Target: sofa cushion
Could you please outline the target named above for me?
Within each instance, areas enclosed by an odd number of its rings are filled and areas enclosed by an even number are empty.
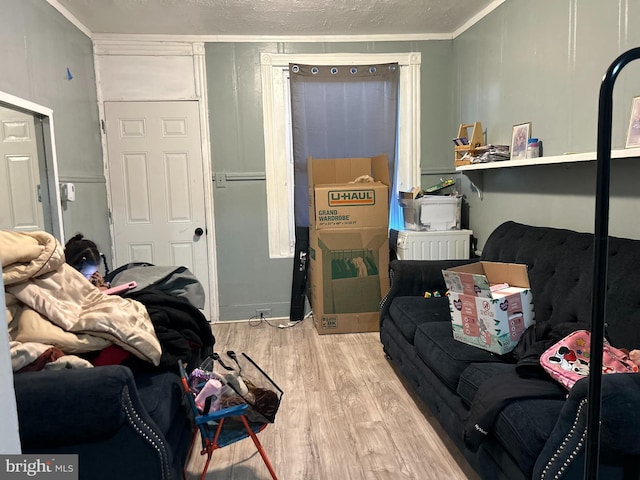
[[[461,373],[471,364],[477,362],[499,362],[498,357],[492,353],[453,339],[451,321],[445,322],[429,322],[418,325],[415,334],[415,345],[417,353],[429,367],[452,391],[456,391]]]
[[[466,368],[460,376],[457,388],[457,392],[467,406],[470,407],[481,383],[490,377],[514,371],[514,365],[506,363],[493,362],[491,363],[473,363]]]
[[[497,418],[493,434],[504,447],[511,454],[522,471],[530,476],[536,460],[550,435],[565,401],[558,399],[522,399],[509,404],[502,411]]]
[[[167,434],[173,422],[177,419],[183,422],[188,411],[185,407],[183,388],[182,387],[180,377],[176,374],[169,372],[149,374],[140,374],[135,377],[136,384],[140,398],[146,410],[163,434]]]
[[[395,298],[391,304],[389,312],[394,322],[408,342],[414,345],[414,338],[417,326],[425,322],[443,321],[450,322],[450,317],[448,297],[436,297],[426,298],[415,296],[403,296]]]
[[[533,469],[535,462],[551,433],[564,403],[564,399],[519,399],[510,403],[500,412],[490,433],[504,448],[508,450],[522,471],[530,475]],[[481,383],[489,378],[495,378],[496,376],[515,372],[515,365],[503,363],[473,363],[461,374],[457,392],[467,405],[471,405]]]

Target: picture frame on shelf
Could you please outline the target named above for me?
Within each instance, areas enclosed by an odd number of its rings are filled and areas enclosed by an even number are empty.
[[[630,117],[628,130],[626,142],[626,148],[640,147],[640,95],[633,98]]]
[[[511,150],[510,148],[511,156],[510,155],[511,160],[516,160],[525,159],[528,139],[530,138],[531,132],[531,122],[527,122],[520,124],[514,125],[512,131]]]

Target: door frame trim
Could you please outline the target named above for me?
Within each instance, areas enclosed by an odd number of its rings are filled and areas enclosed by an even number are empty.
[[[210,140],[210,132],[205,52],[204,43],[193,43],[194,72],[196,93],[199,99],[198,103],[200,118],[201,146],[203,169],[203,181],[205,201],[205,213],[207,232],[206,237],[207,241],[209,280],[209,300],[212,324],[219,321],[219,296],[217,270],[217,256],[216,252],[213,191],[212,156]]]
[[[214,217],[214,207],[212,183],[212,170],[209,120],[205,52],[204,42],[186,43],[171,43],[172,48],[168,50],[167,42],[132,41],[128,42],[94,41],[94,64],[99,115],[101,119],[105,119],[104,102],[146,101],[151,102],[184,101],[198,101],[200,129],[205,210],[206,242],[208,261],[209,289],[207,293],[211,323],[219,322],[219,295],[217,269],[216,241]],[[194,79],[194,95],[188,98],[173,95],[168,88],[166,97],[133,98],[126,94],[113,98],[105,99],[102,92],[103,82],[100,70],[100,57],[115,55],[138,57],[163,57],[168,60],[172,57],[190,56],[193,61],[193,73],[184,77]],[[106,135],[103,131],[101,136],[104,172],[108,187],[110,184],[108,154]],[[112,202],[110,187],[107,191],[109,211],[109,229],[113,245],[115,245],[115,235],[111,216]],[[110,254],[114,259],[114,250]]]
[[[65,243],[64,231],[59,184],[59,179],[54,128],[53,111],[52,109],[2,91],[0,91],[0,102],[28,111],[40,117],[43,121],[44,161],[51,169],[51,175],[47,172],[49,191],[53,198],[50,198],[49,205],[53,230],[52,234],[63,244]]]

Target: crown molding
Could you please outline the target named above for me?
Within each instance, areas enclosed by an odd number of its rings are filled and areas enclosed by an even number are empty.
[[[96,41],[148,42],[191,42],[214,43],[318,43],[323,42],[327,43],[346,42],[397,42],[439,40],[450,40],[454,37],[449,33],[440,33],[436,34],[397,34],[361,35],[312,35],[308,36],[298,35],[282,35],[278,36],[266,35],[169,35],[147,34],[94,34],[92,38]]]
[[[147,40],[141,41],[137,41],[132,38],[114,37],[104,38],[100,37],[101,38],[93,37],[94,50],[94,54],[99,55],[127,55],[150,56],[192,56],[204,51],[202,42],[170,41],[153,41]]]
[[[70,12],[56,0],[46,0],[49,4],[68,20],[90,39],[91,39],[93,35],[90,29],[88,28]]]
[[[460,27],[451,34],[453,40],[470,28],[487,16],[497,8],[501,5],[507,1],[505,0],[495,0],[486,7],[471,18]]]

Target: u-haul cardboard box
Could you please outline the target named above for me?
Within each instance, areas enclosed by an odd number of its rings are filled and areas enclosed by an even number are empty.
[[[321,159],[308,157],[309,213],[310,229],[336,228],[380,227],[388,225],[389,179],[389,170],[387,154],[374,157]],[[369,183],[350,183],[366,175],[375,180]]]
[[[379,331],[379,303],[389,288],[388,264],[389,260],[388,231],[386,227],[365,227],[358,229],[336,229],[310,230],[310,261],[309,268],[311,299],[314,321],[319,334]]]
[[[533,301],[526,269],[526,265],[489,262],[480,262],[442,271],[449,291],[449,300],[454,339],[500,354],[508,353],[515,347],[524,331],[535,322],[533,307]]]

